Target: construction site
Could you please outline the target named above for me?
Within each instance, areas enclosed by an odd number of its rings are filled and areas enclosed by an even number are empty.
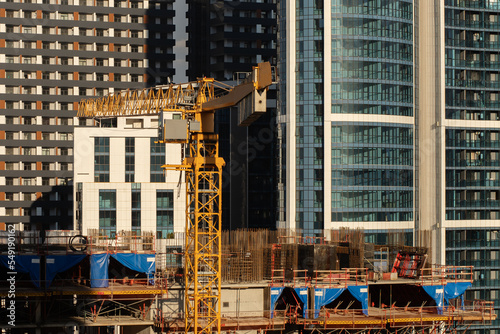
[[[294,236],[281,231],[245,231],[222,232],[222,267],[220,331],[228,333],[242,331],[260,333],[313,332],[436,333],[457,333],[466,331],[470,324],[491,322],[497,316],[490,301],[464,300],[464,291],[472,285],[473,267],[433,266],[427,262],[426,250],[406,247],[401,244],[378,246],[363,242],[363,231],[332,231],[330,240]],[[89,235],[85,244],[73,232],[49,232],[43,240],[36,235],[20,232],[16,234],[16,256],[15,327],[2,323],[3,333],[185,333],[185,277],[183,267],[184,253],[157,253],[153,234],[112,239]],[[4,286],[1,291],[1,318],[6,319],[9,313],[9,286]],[[200,307],[198,323],[203,325],[206,309]],[[6,282],[10,275],[2,269],[2,281]],[[182,236],[177,236],[179,250],[183,249]],[[8,256],[3,254],[0,261],[5,264]],[[203,272],[197,277],[203,285]]]
[[[128,91],[101,98],[81,102],[78,116],[91,120],[139,115],[155,115],[159,117],[159,144],[182,144],[181,162],[162,166],[166,170],[180,172],[185,178],[185,232],[172,233],[167,239],[157,240],[155,231],[125,231],[109,234],[99,229],[85,229],[76,222],[74,231],[5,231],[1,233],[0,279],[5,282],[0,291],[0,312],[2,333],[199,333],[286,333],[290,332],[409,333],[463,333],[474,323],[489,324],[497,318],[491,301],[465,300],[464,293],[473,284],[474,267],[451,267],[430,263],[427,249],[404,246],[404,232],[388,232],[388,245],[366,244],[363,229],[324,230],[324,237],[305,236],[300,230],[221,230],[221,173],[225,162],[219,155],[218,137],[214,132],[214,114],[218,109],[239,106],[239,124],[248,125],[266,111],[266,90],[273,82],[270,63],[260,63],[245,81],[235,87],[228,87],[206,77],[189,84],[173,85],[132,92]],[[166,117],[171,112],[179,113],[180,119]],[[422,240],[430,240],[430,236],[422,235]]]

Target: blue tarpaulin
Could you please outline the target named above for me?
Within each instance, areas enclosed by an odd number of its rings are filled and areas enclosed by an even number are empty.
[[[303,308],[302,306],[303,312],[303,317],[306,318],[307,318],[306,312],[307,308],[308,300],[308,288],[303,287],[301,288],[294,288],[294,289],[296,293],[299,297],[301,302],[303,303]]]
[[[110,255],[119,262],[128,268],[133,270],[147,274],[148,279],[152,279],[154,277],[155,267],[155,254],[147,254],[125,253],[118,253]]]
[[[29,273],[31,279],[34,285],[38,288],[40,287],[40,256],[34,255],[15,255],[13,259],[9,259],[9,255],[2,255],[0,258],[0,263],[9,269],[8,272],[12,271],[9,266],[9,261],[14,260],[15,262],[15,272],[24,273]]]
[[[70,255],[50,255],[46,256],[46,266],[45,283],[46,287],[49,287],[56,274],[63,272],[69,269],[77,264],[87,256],[84,254],[72,254]]]
[[[279,288],[271,287],[270,290],[270,307],[271,311],[270,316],[272,319],[274,314],[274,310],[277,301],[282,292],[283,292],[284,288]]]
[[[321,307],[329,304],[339,297],[341,294],[345,289],[343,288],[317,288],[315,289],[314,298],[314,307],[315,309],[314,318],[318,318]]]
[[[442,314],[443,310],[444,291],[444,287],[441,285],[431,285],[425,286],[426,285],[422,286],[425,292],[435,301],[437,306],[438,314]]]
[[[90,256],[91,282],[91,288],[102,287],[109,287],[108,274],[108,270],[110,254],[106,253],[100,254],[93,254]]]
[[[348,286],[348,290],[357,300],[361,302],[362,306],[363,313],[368,316],[368,286]]]
[[[470,282],[454,282],[450,283],[447,283],[445,287],[444,288],[444,296],[445,304],[449,304],[449,300],[463,296],[464,292],[473,284]],[[462,307],[463,305],[463,298],[462,300]]]

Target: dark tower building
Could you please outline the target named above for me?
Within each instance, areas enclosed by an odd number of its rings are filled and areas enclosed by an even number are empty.
[[[191,81],[202,75],[221,81],[231,80],[235,84],[259,62],[267,61],[276,66],[276,2],[271,0],[241,2],[237,1],[210,1],[188,0],[188,61],[189,67],[187,74]],[[247,128],[237,126],[236,110],[222,110],[216,113],[216,124],[220,138],[220,151],[227,164],[224,171],[223,188],[223,212],[222,223],[224,229],[251,228],[276,228],[275,207],[275,131],[276,91],[273,87],[268,93],[268,112],[254,124]]]

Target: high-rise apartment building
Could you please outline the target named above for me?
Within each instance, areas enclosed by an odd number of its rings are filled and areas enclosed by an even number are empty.
[[[411,234],[414,218],[414,171],[413,41],[413,14],[411,1],[389,1],[380,3],[376,1],[316,1],[293,4],[283,1],[279,5],[280,30],[279,35],[279,69],[280,89],[279,102],[282,166],[280,197],[282,210],[279,219],[281,226],[299,229],[306,235],[323,236],[323,230],[345,226],[353,228],[362,227],[375,238],[391,229],[405,230]]]
[[[495,300],[498,311],[500,232],[499,164],[500,144],[500,105],[498,101],[500,43],[499,2],[490,0],[429,0],[421,1],[401,0],[379,1],[326,0],[278,2],[278,64],[279,70],[278,125],[280,156],[278,225],[302,231],[304,235],[323,236],[325,230],[344,227],[364,229],[368,242],[386,242],[391,231],[405,232],[404,243],[429,247],[432,264],[475,265],[475,282],[468,297]],[[490,326],[472,326],[477,333],[499,333],[500,323],[496,321]]]
[[[188,54],[187,58],[189,65],[188,76],[191,81],[203,75],[222,81],[231,80],[230,85],[238,84],[259,62],[269,61],[274,67],[276,63],[276,0],[226,1],[195,1],[188,0]],[[220,137],[220,153],[227,163],[223,171],[222,204],[223,208],[222,221],[223,229],[254,228],[276,228],[275,209],[276,205],[275,194],[275,133],[276,90],[273,85],[268,93],[268,112],[248,128],[238,126],[237,110],[233,109],[219,110],[216,114],[216,131]]]
[[[79,123],[75,117],[79,101],[87,97],[100,96],[120,90],[139,88],[165,82],[174,74],[173,63],[174,59],[172,34],[175,28],[171,22],[174,15],[173,1],[64,0],[3,1],[0,11],[0,114],[0,153],[3,157],[0,166],[0,223],[22,223],[24,229],[65,229],[73,227],[72,206],[73,198],[71,185],[73,180],[75,142],[73,136],[73,126]]]
[[[276,0],[225,1],[207,0],[209,1],[187,0],[188,6],[187,18],[189,23],[187,28],[189,37],[187,45],[189,50],[187,58],[189,65],[188,76],[191,81],[201,76],[213,77],[219,80],[232,80],[236,72],[250,72],[257,63],[267,61],[274,65],[276,64]]]
[[[499,98],[500,78],[500,4],[496,1],[455,1],[449,0],[444,3],[444,72],[445,99],[441,147],[444,161],[441,171],[443,181],[441,190],[444,204],[441,212],[444,217],[445,235],[446,263],[453,265],[473,265],[475,269],[475,284],[466,297],[473,299],[486,298],[495,302],[496,311],[500,311],[500,196],[499,188],[500,142],[500,102]],[[471,326],[474,332],[500,333],[500,321],[495,321],[492,326]]]

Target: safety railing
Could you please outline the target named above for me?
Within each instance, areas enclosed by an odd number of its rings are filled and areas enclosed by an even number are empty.
[[[310,285],[310,279],[307,275],[307,270],[293,270],[293,287],[306,287]]]
[[[270,285],[271,287],[276,286],[274,287],[280,286],[284,286],[285,282],[285,269],[271,269],[271,283]]]
[[[321,270],[315,271],[314,280],[314,287],[337,287],[341,286],[345,287],[349,285],[365,285],[367,280],[368,275],[367,268],[347,268],[340,270]]]
[[[473,282],[474,276],[473,266],[443,266],[435,265],[429,268],[422,268],[420,278],[422,284],[429,285],[433,285],[437,284],[442,285],[447,283],[445,282]]]
[[[113,253],[130,251],[136,253],[136,252],[153,253],[155,252],[155,239],[154,235],[146,235],[118,234],[113,238],[106,235],[90,235],[87,237],[88,241],[88,251],[90,254],[104,252]]]

